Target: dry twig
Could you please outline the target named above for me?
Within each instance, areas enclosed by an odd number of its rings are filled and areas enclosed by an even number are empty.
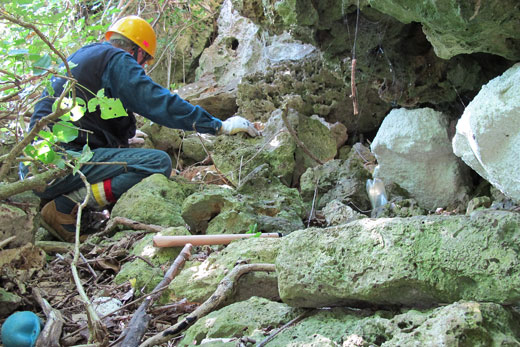
[[[123,333],[124,339],[120,346],[127,347],[137,347],[146,332],[151,316],[146,313],[148,308],[159,296],[164,289],[168,287],[169,284],[181,270],[183,265],[189,258],[191,255],[192,244],[186,244],[166,273],[162,281],[154,289],[154,294],[148,295],[144,301],[141,304],[134,314],[127,328]]]

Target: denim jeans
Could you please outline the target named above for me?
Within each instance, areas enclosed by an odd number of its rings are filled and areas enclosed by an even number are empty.
[[[159,173],[169,177],[171,173],[172,165],[170,157],[163,151],[152,149],[130,148],[98,148],[93,150],[94,154],[90,162],[125,162],[125,165],[119,165],[110,164],[106,165],[100,164],[93,165],[85,164],[80,169],[87,179],[90,184],[94,184],[112,178],[111,186],[113,195],[117,199],[130,188],[145,178],[155,173]],[[44,192],[36,193],[43,199],[51,200],[63,195],[84,187],[84,183],[78,174],[74,175],[71,174],[63,178],[57,180],[47,187]]]

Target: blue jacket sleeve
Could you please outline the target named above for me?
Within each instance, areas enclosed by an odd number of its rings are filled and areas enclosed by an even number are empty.
[[[152,81],[145,73],[143,68],[138,64],[130,54],[123,53],[114,55],[109,62],[102,76],[102,84],[105,89],[105,95],[114,98],[119,98],[127,109],[143,116],[163,126],[186,130],[194,130],[194,124],[197,131],[201,133],[217,134],[223,123],[218,119],[212,116],[200,106],[195,106],[186,101],[176,94],[172,94],[169,90]]]

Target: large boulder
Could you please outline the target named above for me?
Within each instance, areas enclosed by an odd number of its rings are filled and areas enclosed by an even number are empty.
[[[464,200],[469,189],[466,176],[467,171],[459,159],[453,154],[450,140],[448,136],[448,123],[445,115],[430,108],[411,110],[402,108],[392,110],[383,121],[371,145],[371,149],[379,162],[373,176],[382,179],[385,184],[395,183],[407,190],[420,206],[431,210],[440,207],[453,206]]]
[[[283,301],[289,305],[301,307],[389,305],[424,306],[461,300],[487,301],[503,304],[517,303],[520,299],[520,263],[518,259],[520,232],[520,214],[503,211],[486,210],[474,212],[470,215],[443,216],[439,215],[395,218],[362,219],[338,226],[321,229],[312,228],[296,231],[284,238],[276,262],[280,295]]]
[[[394,315],[390,312],[380,311],[374,313],[367,310],[356,310],[341,308],[318,310],[311,316],[281,332],[268,345],[273,346],[342,346],[347,347],[370,346],[380,346],[384,347],[401,346],[411,347],[416,346],[496,346],[515,345],[519,344],[518,333],[519,326],[513,315],[498,304],[470,302],[458,302],[453,304],[426,311],[412,310]]]
[[[181,215],[181,206],[185,198],[195,191],[196,187],[192,184],[188,184],[179,179],[176,181],[171,180],[160,174],[155,174],[146,178],[131,188],[120,197],[112,209],[111,217],[123,217],[147,224],[153,224],[167,227],[180,226],[184,226],[185,222]]]
[[[519,182],[520,164],[517,157],[520,150],[520,64],[516,64],[502,75],[492,80],[486,84],[465,110],[456,127],[456,133],[453,139],[453,152],[481,176],[509,197],[520,201],[520,186]]]

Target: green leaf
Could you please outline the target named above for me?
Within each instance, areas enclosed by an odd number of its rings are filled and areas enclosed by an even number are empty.
[[[37,151],[35,147],[31,144],[30,144],[25,147],[24,152],[26,155],[32,158],[35,158],[37,154]]]
[[[52,129],[53,133],[56,137],[57,141],[67,143],[72,141],[77,138],[79,132],[77,128],[73,123],[69,122],[60,121],[54,125]]]
[[[55,143],[56,141],[54,134],[50,132],[43,130],[41,130],[38,134],[41,138],[48,141],[52,143]]]
[[[67,113],[59,118],[64,121],[69,121],[69,120],[74,122],[82,118],[85,112],[85,108],[86,104],[84,100],[76,96],[76,104],[69,113]],[[73,99],[65,97],[61,103],[61,109],[65,109],[71,107],[73,104]],[[57,105],[59,99],[55,99],[57,100],[53,103],[52,110],[54,112],[56,111]]]
[[[54,164],[58,166],[61,169],[65,169],[66,165],[64,160],[60,157],[55,161],[55,163]]]
[[[250,234],[255,233],[255,236],[253,237],[258,237],[259,235],[258,228],[258,224],[256,223],[250,225],[248,231],[247,230],[246,234]],[[261,232],[260,233],[261,235]]]
[[[51,65],[51,58],[49,54],[45,54],[38,60],[32,65],[33,69],[33,74],[36,75],[40,75],[46,72],[47,71],[43,69],[48,69]]]
[[[79,162],[82,163],[88,162],[93,156],[94,153],[91,150],[87,144],[85,144],[82,151],[80,158],[79,157]]]
[[[98,105],[101,111],[101,118],[105,120],[125,116],[127,116],[126,110],[124,108],[121,101],[119,99],[109,98],[104,95],[104,89],[100,89],[95,98],[91,99],[88,103],[88,111],[93,113]]]
[[[44,163],[49,164],[53,163],[56,159],[57,155],[55,151],[49,146],[47,144],[43,144],[37,149],[37,153],[36,158],[43,162]]]

